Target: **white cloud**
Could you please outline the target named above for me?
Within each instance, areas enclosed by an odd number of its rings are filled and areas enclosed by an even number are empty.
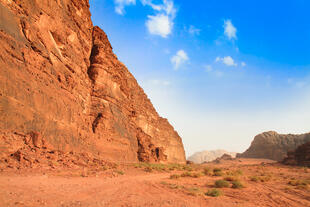
[[[149,33],[153,35],[158,35],[164,38],[166,38],[172,33],[173,25],[174,25],[173,21],[176,15],[176,9],[175,9],[173,0],[162,0],[160,4],[157,4],[153,3],[153,0],[140,0],[143,6],[147,6],[151,7],[154,11],[155,14],[151,15],[148,15],[145,24]],[[136,0],[114,0],[115,8],[115,12],[121,15],[125,15],[125,7],[130,5],[134,5],[136,4]],[[198,32],[194,30],[193,30],[193,32]]]
[[[196,35],[199,35],[201,30],[197,28],[192,25],[191,25],[188,30],[189,34],[194,35],[192,36]]]
[[[134,5],[136,4],[136,0],[114,0],[115,6],[116,4],[115,8],[115,12],[121,15],[124,15],[125,11],[125,9],[124,11],[125,6]]]
[[[229,40],[236,39],[237,39],[236,32],[237,34],[237,30],[232,23],[231,20],[225,20],[224,23],[223,28],[224,26],[224,33],[228,38]]]
[[[222,58],[221,57],[217,57],[215,60],[215,62],[222,62],[224,64],[228,66],[237,66],[237,62],[236,64],[234,60],[231,56],[227,56]]]
[[[149,15],[147,20],[146,23],[147,28],[150,34],[157,35],[158,35],[164,38],[167,38],[169,34],[171,34],[173,23],[167,15],[162,14],[158,14],[154,16]]]
[[[171,62],[173,65],[175,70],[176,70],[182,65],[188,61],[189,59],[185,51],[184,50],[180,50],[171,58]]]
[[[246,63],[245,62],[241,62],[241,66],[244,67],[246,66]]]
[[[158,35],[164,38],[167,38],[171,33],[174,25],[173,21],[175,17],[176,11],[173,1],[165,0],[163,0],[163,4],[158,4],[160,5],[153,4],[151,0],[142,0],[143,5],[147,5],[152,7],[153,10],[157,12],[157,14],[153,15],[148,15],[148,20],[146,21],[146,25],[149,33],[153,35]]]

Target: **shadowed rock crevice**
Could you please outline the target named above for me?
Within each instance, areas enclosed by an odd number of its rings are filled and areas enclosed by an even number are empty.
[[[137,135],[138,147],[138,153],[137,151],[138,160],[142,162],[158,162],[165,161],[167,160],[167,156],[164,154],[164,150],[163,148],[154,146],[151,141],[151,137],[146,134],[139,128],[136,130],[138,131]]]
[[[308,142],[304,144],[299,146],[295,151],[289,151],[286,158],[283,161],[284,164],[290,165],[294,165],[305,166],[310,167],[310,142]]]

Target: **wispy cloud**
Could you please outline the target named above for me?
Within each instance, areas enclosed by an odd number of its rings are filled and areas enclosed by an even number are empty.
[[[178,68],[189,60],[188,56],[184,50],[180,50],[171,58],[171,62],[173,65],[175,70],[180,69]]]
[[[287,81],[289,84],[295,87],[300,89],[306,87],[308,85],[306,81],[304,80],[296,80],[292,78],[289,78]]]
[[[172,83],[171,82],[166,80],[152,79],[154,80],[150,80],[149,83],[153,85],[168,86]]]
[[[125,13],[125,9],[124,11],[125,6],[134,5],[136,4],[136,0],[114,0],[115,6],[115,12],[121,15],[124,15]]]
[[[211,72],[213,69],[212,65],[205,65],[203,66],[206,72]]]
[[[241,66],[244,67],[246,66],[246,63],[245,62],[241,62]]]
[[[223,28],[224,26],[224,35],[230,40],[237,39],[237,34],[236,36],[237,31],[236,27],[232,24],[231,20],[227,19],[229,20],[225,20],[224,23]]]
[[[201,31],[201,30],[192,25],[190,25],[190,27],[188,29],[188,33],[191,35],[196,36],[194,35],[199,35]]]
[[[237,62],[236,64],[234,60],[231,56],[227,56],[222,58],[221,57],[217,57],[215,60],[215,62],[222,62],[224,64],[228,66],[237,66]]]
[[[212,65],[204,65],[203,67],[205,71],[209,73],[214,75],[219,78],[223,76],[225,74],[221,71],[216,69],[214,69]]]

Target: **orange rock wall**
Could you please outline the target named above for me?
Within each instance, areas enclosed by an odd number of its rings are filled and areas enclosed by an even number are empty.
[[[132,162],[140,161],[185,163],[185,155],[182,140],[167,120],[159,117],[152,104],[127,68],[119,61],[113,51],[106,34],[98,27],[93,27],[90,17],[88,0],[36,0],[23,1],[19,0],[0,0],[0,48],[0,149],[3,156],[15,152],[23,143],[22,137],[33,131],[39,132],[49,144],[53,148],[64,151],[87,152],[108,160]]]

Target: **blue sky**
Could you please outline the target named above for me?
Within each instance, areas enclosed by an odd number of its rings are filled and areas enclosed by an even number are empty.
[[[187,155],[203,150],[222,149],[239,152],[244,151],[250,144],[255,135],[264,131],[275,130],[281,133],[301,133],[310,132],[310,2],[306,0],[247,1],[241,0],[212,0],[206,1],[194,0],[190,1],[180,0],[90,0],[93,24],[99,26],[107,33],[115,53],[134,75],[151,100],[160,115],[169,120],[183,139]]]

